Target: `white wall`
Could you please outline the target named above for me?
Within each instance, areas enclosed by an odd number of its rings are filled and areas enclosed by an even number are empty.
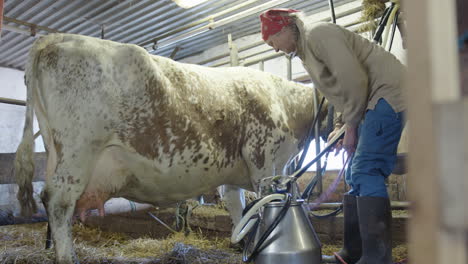
[[[0,103],[0,153],[11,153],[15,152],[21,140],[25,116],[25,107],[22,106]],[[21,100],[26,100],[26,87],[24,83],[24,72],[13,69],[0,67],[0,97]],[[35,150],[38,152],[44,151],[44,147],[41,136],[35,140],[36,146]],[[35,118],[34,131],[38,132],[38,126]]]

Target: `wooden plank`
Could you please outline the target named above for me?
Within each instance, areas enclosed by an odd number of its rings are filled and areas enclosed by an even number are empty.
[[[464,171],[463,158],[464,135],[463,127],[467,121],[466,115],[460,114],[461,94],[459,79],[457,48],[454,42],[456,38],[455,29],[455,0],[440,1],[436,0],[405,1],[408,24],[408,80],[407,85],[409,108],[408,114],[411,125],[409,141],[409,150],[410,154],[408,183],[409,195],[413,209],[409,232],[410,263],[466,263],[460,249],[466,248],[466,231],[463,227],[465,209],[461,208],[464,201],[464,184],[466,176]],[[465,239],[458,239],[457,233],[464,234]],[[454,204],[442,204],[448,201]],[[461,199],[456,202],[452,199]]]
[[[435,172],[436,168],[434,138],[432,119],[433,112],[432,107],[432,85],[430,78],[432,71],[431,65],[432,59],[428,46],[429,40],[428,35],[430,30],[427,24],[429,15],[427,3],[423,0],[404,1],[407,14],[408,28],[408,76],[407,80],[408,116],[411,123],[411,128],[409,132],[409,154],[408,197],[413,204],[409,226],[408,239],[409,259],[411,263],[436,264],[438,257],[437,246],[438,236],[437,232],[438,224],[438,212],[433,208],[440,208],[437,180]]]
[[[465,166],[464,169],[464,173],[463,173],[465,177],[462,177],[463,181],[462,180],[462,185],[465,187],[464,192],[468,197],[468,177],[466,177],[468,170],[468,96],[466,96],[463,101],[464,107],[463,106],[464,110],[463,109],[464,115],[463,119],[464,121],[464,142],[463,146],[464,154],[463,152],[464,160],[463,162]],[[465,224],[465,233],[468,233],[468,211],[465,206],[464,222]],[[468,198],[465,198],[464,201],[468,201]]]
[[[466,224],[465,219],[466,203],[468,196],[464,182],[465,175],[464,170],[465,164],[463,142],[464,133],[463,111],[463,102],[457,102],[448,104],[435,105],[434,118],[435,134],[436,140],[434,143],[437,150],[436,155],[440,168],[439,175],[440,195],[441,193],[440,202],[444,205],[440,208],[441,218],[441,225],[446,228],[463,230]]]
[[[460,98],[461,92],[459,77],[457,36],[456,15],[455,8],[456,0],[450,0],[442,1],[438,0],[417,0],[423,12],[426,6],[429,17],[425,21],[429,31],[427,37],[428,42],[419,42],[420,47],[422,43],[429,49],[429,53],[432,62],[427,66],[430,66],[432,71],[430,76],[432,82],[430,88],[432,94],[433,102],[440,103],[456,101]],[[417,12],[413,15],[417,16]]]
[[[175,215],[173,211],[157,211],[153,209],[149,209],[136,212],[111,215],[107,215],[104,217],[94,216],[88,217],[85,223],[87,226],[96,227],[106,231],[119,232],[125,233],[135,237],[147,236],[156,237],[163,237],[169,235],[170,231],[159,223],[148,216],[147,212],[151,212],[164,222],[173,228],[174,227]],[[316,218],[310,215],[310,219],[316,233],[323,244],[332,244],[343,240],[343,215],[339,215],[335,217],[323,218]],[[231,220],[228,214],[209,215],[205,214],[198,214],[196,209],[190,217],[190,225],[192,229],[197,229],[201,228],[203,232],[210,231],[215,232],[219,232],[230,235],[232,229]],[[393,216],[392,229],[392,235],[394,244],[406,243],[406,234],[408,215]]]

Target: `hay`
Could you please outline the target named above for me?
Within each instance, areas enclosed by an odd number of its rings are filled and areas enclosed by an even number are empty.
[[[195,208],[194,207],[193,214],[195,214],[198,216],[210,217],[223,215],[228,216],[229,216],[229,213],[223,208],[221,208],[215,205],[216,206],[199,206]]]
[[[154,239],[146,237],[134,238],[122,233],[105,232],[97,228],[90,228],[77,223],[73,228],[73,236],[76,253],[81,263],[158,263],[162,264],[189,263],[216,263],[233,264],[242,263],[240,253],[231,247],[229,238],[224,236],[213,236],[203,232],[199,229],[186,236],[181,233],[173,234],[164,239]],[[8,226],[0,226],[0,264],[7,263],[27,264],[36,263],[54,263],[55,254],[53,250],[44,250],[46,230],[46,223],[37,224],[31,224]],[[227,212],[215,206],[199,206],[194,209],[195,214],[208,216],[227,215]],[[399,261],[407,258],[407,248],[405,244],[394,246],[393,252],[394,260]],[[330,255],[341,248],[341,244],[337,241],[337,245],[323,244],[322,254]],[[404,216],[408,214],[405,210],[393,210],[393,216]],[[324,214],[331,212],[331,210],[322,210],[315,213]]]
[[[231,263],[235,264],[240,263],[241,256],[230,247],[229,238],[222,238],[208,239],[200,232],[192,233],[188,236],[178,233],[172,235],[165,239],[138,238],[132,239],[124,234],[105,232],[95,228],[89,228],[78,224],[73,226],[73,233],[75,249],[78,257],[82,263]],[[45,250],[44,245],[46,230],[46,223],[9,226],[0,227],[0,263],[15,263],[19,264],[44,263],[54,263],[55,254],[53,250]]]
[[[361,17],[358,21],[365,23],[359,27],[358,32],[360,33],[370,31],[374,31],[377,27],[378,23],[374,20],[381,16],[386,7],[384,2],[386,2],[387,1],[377,0],[363,0],[362,5]]]
[[[408,254],[407,245],[408,244],[398,244],[393,246],[392,253],[393,259],[396,263],[397,262],[407,259]],[[322,248],[322,254],[325,255],[333,255],[334,252],[336,252],[340,251],[341,247],[342,247],[341,244],[335,245],[324,245],[323,243]]]

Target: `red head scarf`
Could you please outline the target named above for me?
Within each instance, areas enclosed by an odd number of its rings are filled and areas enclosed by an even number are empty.
[[[288,16],[287,17],[287,13],[292,13],[299,12],[298,10],[290,9],[271,9],[266,11],[260,15],[262,37],[265,42],[270,36],[275,34],[280,31],[284,27],[289,25],[293,23],[293,19]]]

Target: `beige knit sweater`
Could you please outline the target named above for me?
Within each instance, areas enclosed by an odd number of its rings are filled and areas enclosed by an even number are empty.
[[[356,126],[361,122],[367,109],[373,109],[380,98],[384,98],[393,108],[396,113],[405,110],[404,98],[402,89],[405,70],[405,66],[393,55],[385,50],[380,46],[354,33],[332,23],[307,23],[308,18],[296,13],[296,23],[299,30],[299,37],[297,45],[297,54],[301,59],[314,84],[335,107],[337,112],[342,112],[342,121],[349,125]]]

